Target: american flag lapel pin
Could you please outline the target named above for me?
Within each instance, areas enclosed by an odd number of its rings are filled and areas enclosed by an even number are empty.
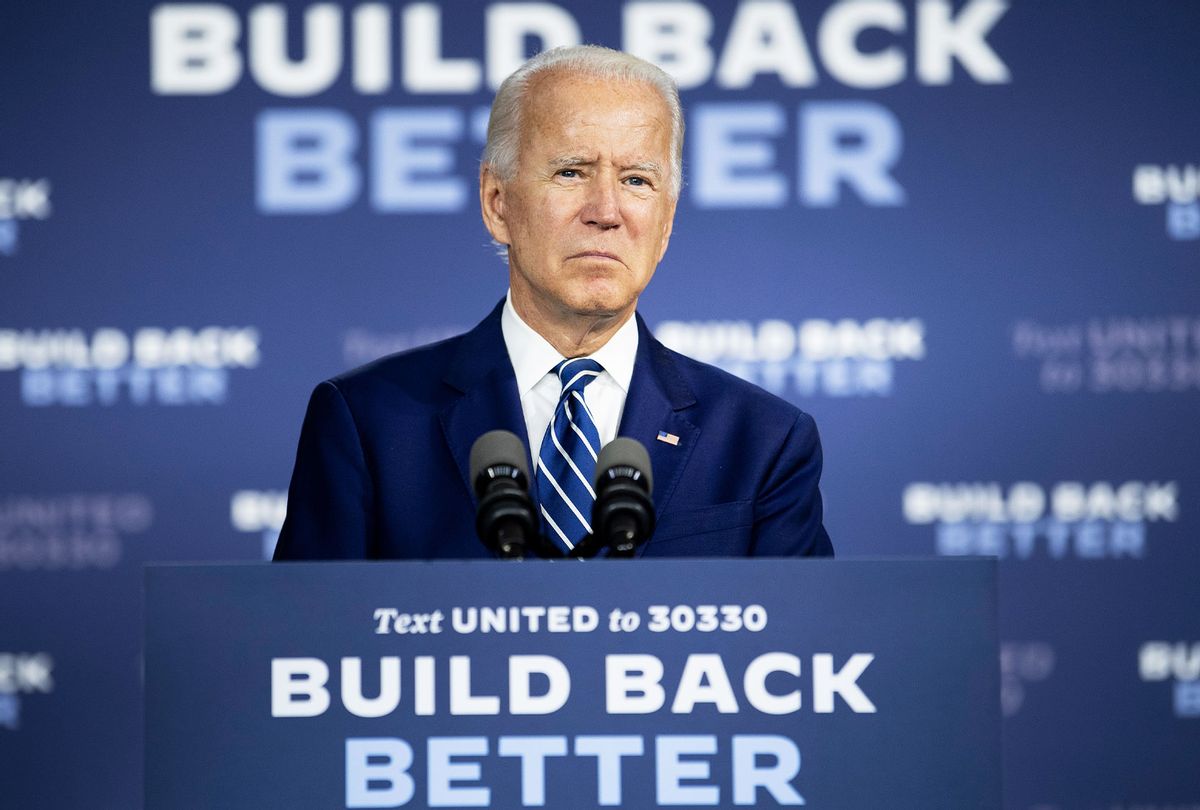
[[[680,440],[678,436],[664,431],[658,431],[657,440],[673,446],[678,446]]]

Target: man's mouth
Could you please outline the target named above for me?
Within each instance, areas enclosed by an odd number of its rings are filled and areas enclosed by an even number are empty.
[[[579,258],[602,258],[620,262],[619,257],[614,254],[603,251],[593,251],[589,250],[578,253],[568,257],[572,259]]]

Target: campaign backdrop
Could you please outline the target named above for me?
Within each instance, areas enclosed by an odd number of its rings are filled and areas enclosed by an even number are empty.
[[[487,109],[496,84],[526,56],[543,47],[585,41],[627,48],[675,74],[686,110],[685,176],[671,247],[639,306],[653,331],[674,348],[750,379],[812,413],[823,435],[826,522],[839,556],[998,556],[1004,806],[1026,810],[1200,807],[1200,105],[1200,6],[1188,0],[885,0],[700,2],[86,3],[8,3],[0,24],[0,806],[136,808],[142,802],[141,571],[145,562],[259,560],[269,555],[281,522],[299,425],[311,387],[341,370],[472,327],[505,292],[506,270],[480,221],[474,189]]]

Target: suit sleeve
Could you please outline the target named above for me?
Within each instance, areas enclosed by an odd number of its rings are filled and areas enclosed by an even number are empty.
[[[822,468],[822,450],[815,422],[808,414],[801,412],[786,437],[782,448],[756,500],[751,556],[833,556],[832,544],[823,524],[823,508],[819,485]]]
[[[351,412],[340,390],[331,382],[324,382],[313,391],[303,423],[294,468],[288,494],[287,512],[274,555],[274,560],[310,560],[361,559],[372,556],[374,485],[368,472],[360,438]]]

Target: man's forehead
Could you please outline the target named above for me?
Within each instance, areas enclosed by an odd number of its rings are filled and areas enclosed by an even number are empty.
[[[660,95],[651,83],[644,79],[636,77],[606,76],[584,70],[574,69],[568,66],[557,66],[541,72],[531,78],[529,86],[531,98],[536,98],[543,93],[556,91],[564,87],[574,89],[580,86],[586,86],[593,94],[601,92],[617,95],[639,95],[643,94]]]
[[[525,100],[525,112],[529,119],[542,119],[539,123],[566,122],[572,119],[583,119],[603,113],[628,117],[634,125],[651,126],[669,126],[670,113],[665,101],[654,86],[641,80],[599,77],[584,73],[560,70],[536,77],[529,87]]]
[[[664,157],[660,152],[669,148],[670,132],[670,114],[665,102],[653,87],[642,82],[601,79],[584,75],[568,74],[549,77],[530,87],[522,129],[523,146],[528,147],[536,143],[540,159],[555,160],[567,157],[583,157],[585,162],[596,159],[598,148],[620,146],[621,161],[631,164],[658,163]],[[605,144],[596,143],[599,137]]]

